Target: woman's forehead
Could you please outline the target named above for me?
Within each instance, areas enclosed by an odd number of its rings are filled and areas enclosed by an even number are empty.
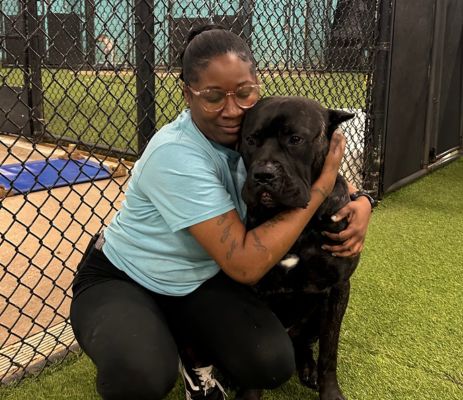
[[[211,58],[206,67],[198,73],[198,80],[197,84],[202,88],[206,87],[210,88],[214,87],[226,89],[233,89],[245,83],[256,82],[256,75],[253,73],[252,62],[242,60],[236,53],[228,53]]]

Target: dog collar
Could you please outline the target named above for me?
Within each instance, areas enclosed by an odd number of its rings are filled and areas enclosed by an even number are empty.
[[[376,205],[376,201],[371,195],[364,191],[360,190],[350,194],[350,200],[353,201],[357,200],[360,197],[366,197],[370,203],[371,207],[371,211],[373,211],[373,209]]]

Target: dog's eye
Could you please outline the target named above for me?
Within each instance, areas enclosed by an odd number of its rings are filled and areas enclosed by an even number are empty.
[[[248,145],[252,145],[251,146],[256,144],[256,135],[247,135],[245,139]]]
[[[304,141],[302,137],[295,135],[293,135],[289,137],[288,142],[291,145],[298,145],[302,143]]]

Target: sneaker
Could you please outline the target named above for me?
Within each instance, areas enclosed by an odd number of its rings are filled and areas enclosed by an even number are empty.
[[[192,369],[187,368],[180,362],[179,368],[181,373],[185,389],[186,400],[224,400],[227,395],[226,394],[221,384],[213,377],[213,366],[211,365],[205,367],[191,368]]]

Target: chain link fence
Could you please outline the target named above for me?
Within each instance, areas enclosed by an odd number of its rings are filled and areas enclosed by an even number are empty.
[[[377,47],[382,2],[377,0],[161,0],[3,0],[0,5],[0,380],[4,383],[20,380],[26,373],[39,371],[50,361],[77,350],[69,323],[70,287],[77,264],[91,236],[107,224],[122,202],[131,167],[150,137],[164,124],[174,119],[185,106],[178,78],[179,58],[187,33],[192,26],[206,22],[217,22],[230,28],[247,40],[258,62],[258,74],[267,95],[297,95],[311,97],[330,107],[355,111],[356,118],[343,125],[349,142],[342,171],[350,181],[375,193],[377,166],[373,160],[379,149],[374,127],[375,115],[374,95],[378,57]]]

